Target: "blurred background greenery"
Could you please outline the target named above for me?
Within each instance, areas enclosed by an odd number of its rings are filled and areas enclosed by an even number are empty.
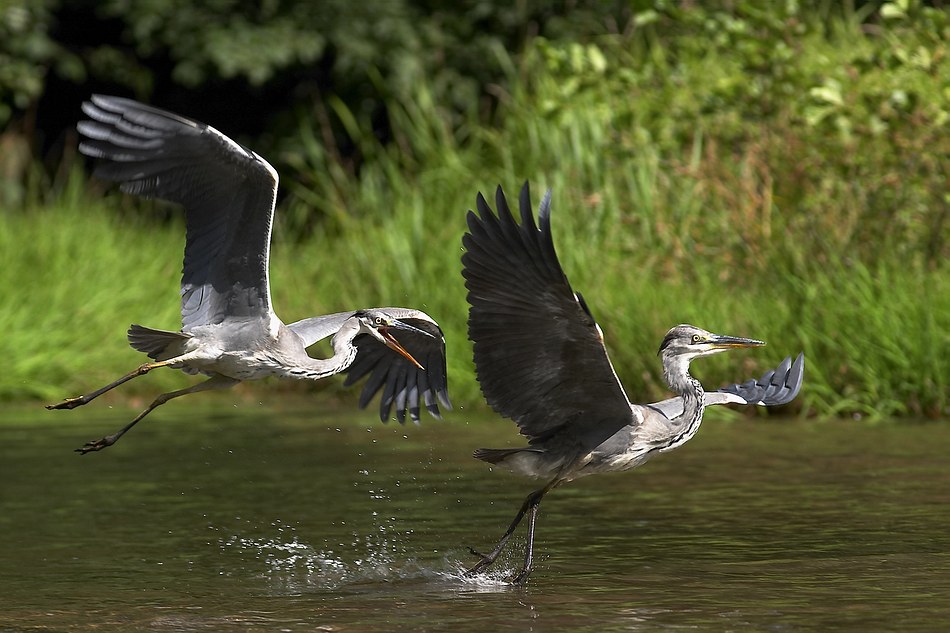
[[[657,398],[666,394],[654,350],[669,326],[681,322],[770,341],[765,351],[698,362],[694,372],[710,387],[759,374],[803,348],[807,357],[806,388],[790,410],[806,415],[944,417],[950,414],[950,10],[942,1],[721,0],[704,4],[685,0],[435,1],[124,0],[2,2],[0,6],[0,322],[0,401],[53,400],[98,386],[141,361],[123,340],[128,322],[175,329],[183,226],[180,211],[169,205],[142,203],[89,178],[75,150],[79,103],[94,91],[131,96],[211,124],[265,156],[282,174],[273,256],[273,297],[284,321],[366,305],[404,305],[424,308],[446,329],[452,397],[464,406],[480,403],[465,326],[467,310],[459,260],[465,210],[500,183],[511,195],[528,179],[538,200],[545,187],[554,188],[554,238],[566,271],[605,330],[611,356],[632,398]],[[113,398],[134,398],[190,380],[168,371],[125,385]],[[336,382],[278,387],[356,400]]]

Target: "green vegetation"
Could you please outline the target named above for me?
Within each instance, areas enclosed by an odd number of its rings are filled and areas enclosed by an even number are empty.
[[[808,14],[788,5],[765,16],[753,11],[651,10],[640,12],[632,36],[603,35],[584,44],[536,39],[518,60],[497,49],[495,60],[508,74],[493,119],[447,107],[429,81],[416,83],[413,94],[386,103],[393,142],[379,142],[371,119],[335,98],[325,114],[345,130],[361,158],[357,168],[341,158],[311,112],[301,112],[297,131],[268,159],[280,168],[288,195],[278,210],[272,276],[275,304],[285,320],[362,305],[412,305],[425,309],[446,329],[452,397],[463,405],[479,403],[465,332],[466,307],[459,260],[465,213],[479,190],[489,197],[499,182],[512,197],[525,179],[531,182],[535,201],[551,186],[555,239],[565,270],[604,328],[613,360],[632,398],[652,398],[665,393],[653,353],[668,326],[686,321],[717,331],[766,339],[770,346],[754,353],[724,355],[698,363],[694,372],[708,384],[758,374],[802,348],[808,358],[806,387],[796,406],[806,414],[942,416],[950,412],[950,201],[947,188],[950,159],[950,20],[946,11],[895,1],[876,13]],[[75,175],[21,212],[4,214],[0,230],[0,279],[11,307],[0,312],[4,369],[0,377],[0,399],[56,398],[94,387],[135,365],[139,357],[122,348],[128,322],[174,328],[182,235],[180,221],[159,221],[118,196],[100,200],[86,192]],[[154,393],[158,382],[188,380],[168,372],[134,381],[120,390],[126,394]]]

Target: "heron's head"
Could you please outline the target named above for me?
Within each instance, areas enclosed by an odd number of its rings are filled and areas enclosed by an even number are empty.
[[[658,355],[669,359],[677,358],[688,361],[699,357],[706,356],[734,349],[764,346],[765,342],[753,339],[715,334],[692,325],[682,324],[671,328],[659,346]]]
[[[406,358],[421,370],[425,368],[393,337],[392,330],[400,330],[414,333],[429,337],[434,335],[414,327],[399,320],[382,310],[376,309],[357,311],[354,315],[359,324],[359,333],[369,335]]]

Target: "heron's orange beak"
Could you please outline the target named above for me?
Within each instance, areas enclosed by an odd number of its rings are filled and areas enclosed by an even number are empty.
[[[385,342],[387,346],[406,358],[419,369],[424,370],[425,368],[389,333],[388,328],[379,328],[378,330]]]

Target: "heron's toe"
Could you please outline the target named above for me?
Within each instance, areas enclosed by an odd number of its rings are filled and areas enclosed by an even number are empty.
[[[472,554],[480,559],[477,563],[467,570],[464,574],[466,576],[473,576],[481,572],[495,561],[493,556],[483,554],[470,547],[469,550]]]
[[[110,446],[115,443],[116,438],[112,436],[107,436],[96,440],[87,442],[84,446],[74,450],[83,455],[90,452],[98,451]]]
[[[85,403],[82,396],[78,396],[76,397],[68,398],[58,403],[45,406],[48,410],[63,409],[72,409]]]

